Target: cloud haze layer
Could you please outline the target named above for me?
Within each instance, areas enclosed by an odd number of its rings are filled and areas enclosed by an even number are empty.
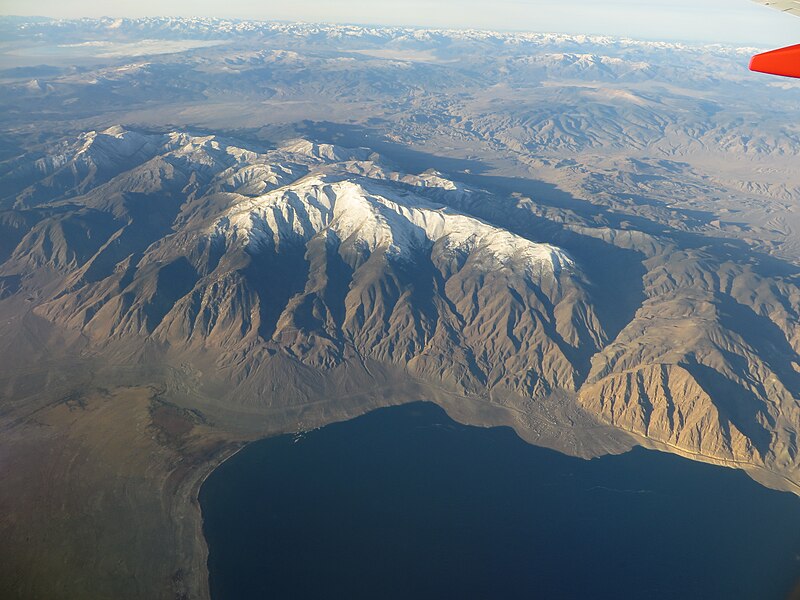
[[[216,0],[177,0],[167,3],[156,0],[120,0],[111,5],[89,0],[42,0],[33,4],[25,0],[5,0],[0,10],[3,14],[52,16],[65,18],[109,16],[208,16],[228,18],[321,21],[327,22],[442,27],[608,34],[650,39],[750,43],[770,45],[790,44],[800,39],[800,21],[745,0],[684,0],[664,1],[618,0],[607,2],[592,0],[555,1],[551,0],[499,0],[488,3],[481,0],[404,0],[397,2],[369,0],[298,0],[291,2],[236,0],[221,3]]]

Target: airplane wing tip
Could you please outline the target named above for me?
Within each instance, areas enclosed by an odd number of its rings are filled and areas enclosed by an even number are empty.
[[[795,78],[800,78],[800,45],[792,46],[756,55],[751,58],[749,67],[751,71]]]

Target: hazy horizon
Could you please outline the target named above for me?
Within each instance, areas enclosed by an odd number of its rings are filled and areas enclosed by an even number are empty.
[[[390,5],[366,0],[348,0],[332,3],[322,0],[301,0],[289,6],[282,3],[238,0],[222,4],[208,0],[180,0],[166,4],[150,0],[116,2],[111,12],[108,5],[82,0],[67,2],[44,0],[33,5],[21,0],[7,0],[0,11],[5,16],[38,16],[55,18],[144,17],[209,17],[239,19],[363,24],[393,26],[491,29],[495,30],[595,34],[661,40],[753,44],[777,46],[795,43],[800,39],[800,20],[759,5],[749,0],[677,0],[673,2],[624,0],[600,3],[585,0],[557,3],[550,0],[500,0],[489,7],[476,0],[435,0],[427,2],[412,0]]]

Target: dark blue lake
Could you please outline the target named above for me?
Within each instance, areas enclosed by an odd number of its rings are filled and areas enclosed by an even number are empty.
[[[459,425],[433,404],[420,403],[376,411],[354,420],[313,431],[296,442],[293,435],[254,442],[214,471],[201,488],[200,496],[209,555],[211,591],[213,600],[276,599],[561,599],[786,599],[800,575],[800,498],[764,488],[743,473],[641,449],[623,455],[586,461],[529,445],[508,428],[484,429]]]

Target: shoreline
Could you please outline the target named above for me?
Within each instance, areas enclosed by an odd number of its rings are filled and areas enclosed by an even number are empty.
[[[245,442],[225,456],[215,464],[205,469],[205,471],[193,487],[194,491],[192,502],[196,507],[198,526],[196,540],[200,547],[200,554],[203,560],[203,571],[205,575],[203,579],[204,584],[201,597],[204,600],[211,600],[210,583],[210,571],[208,565],[208,561],[210,549],[204,534],[204,519],[202,507],[199,496],[201,488],[210,475],[223,464],[241,451],[252,442]]]
[[[54,401],[37,412],[37,420],[7,427],[2,446],[9,458],[3,472],[5,488],[0,490],[0,511],[17,521],[0,519],[0,531],[7,539],[7,557],[0,552],[0,597],[18,597],[125,597],[172,600],[179,598],[210,600],[209,546],[204,534],[204,516],[199,494],[210,474],[253,442],[346,421],[376,410],[420,401],[421,397],[443,409],[451,419],[466,426],[511,428],[525,443],[585,459],[624,452],[637,445],[693,460],[741,470],[766,487],[784,490],[791,480],[771,471],[749,463],[726,461],[688,452],[600,423],[577,408],[567,395],[524,404],[510,395],[464,396],[420,381],[403,386],[394,381],[384,387],[360,394],[332,397],[307,405],[271,410],[262,406],[241,414],[232,405],[201,405],[206,421],[199,421],[181,405],[182,396],[157,397],[153,386],[137,386],[87,394],[80,405]],[[192,396],[192,409],[204,399]]]
[[[258,457],[262,457],[274,456],[271,450],[276,448],[275,446],[271,446],[267,445],[263,452],[256,451],[255,455],[251,455],[251,459],[239,464],[236,468],[228,471],[219,483],[222,483],[225,487],[226,490],[235,490],[237,487],[251,478],[258,478],[260,470],[259,466]],[[236,544],[240,536],[246,540],[246,536],[241,533],[237,534],[234,536],[227,532],[227,528],[224,526],[227,521],[223,520],[222,523],[224,527],[220,528],[220,524],[218,521],[215,530],[215,536],[216,542],[222,548],[228,548],[229,551],[233,552],[233,558],[240,556],[236,553],[237,549],[231,547],[231,543]],[[232,514],[234,521],[236,518],[237,510],[232,513],[229,510],[229,509],[224,500],[226,498],[226,494],[217,497],[216,504],[214,505],[209,505],[214,507],[213,511],[219,519],[219,511],[222,511],[223,513],[228,512],[228,516],[222,517],[224,519],[230,519]],[[761,487],[761,483],[757,481],[753,481],[751,478],[747,478],[738,476],[735,480],[741,484],[741,490],[753,490],[757,488]],[[264,489],[260,496],[257,493],[256,497],[259,498],[259,502],[251,506],[249,510],[260,510],[260,508],[275,491],[269,491],[269,483]],[[673,452],[658,452],[662,457],[664,456],[669,457],[670,454],[674,457],[673,462],[668,464],[673,464],[687,460],[691,460],[687,457],[681,456]],[[229,577],[231,570],[224,568],[224,562],[220,569],[217,572],[220,578],[219,581],[226,581],[226,570]],[[347,441],[351,438],[346,438],[340,435],[335,447],[346,446],[349,442]],[[513,436],[519,438],[519,441],[525,443],[522,445],[531,446],[537,446],[530,443],[516,435],[516,432],[508,432],[508,434],[515,435]],[[251,545],[245,541],[243,547],[245,552],[251,552]],[[708,468],[708,474],[713,475],[714,473],[718,473],[718,470],[714,470],[713,468]],[[302,518],[303,511],[301,511],[296,514],[294,518]],[[644,456],[648,454],[640,449],[638,456]],[[637,471],[629,471],[629,472],[635,480]],[[317,472],[313,466],[309,472],[310,475]],[[719,478],[726,481],[732,480],[729,477],[727,480],[724,474]],[[716,491],[718,492],[727,488],[723,487],[717,486]],[[273,474],[277,471],[267,470],[268,476],[271,479],[270,473]],[[511,455],[506,454],[506,456],[509,460],[513,461],[513,454]],[[238,453],[238,449],[237,451],[231,453],[225,460]],[[258,540],[254,540],[253,548],[257,548]],[[256,517],[252,514],[252,520],[256,521],[261,517]],[[709,467],[713,467],[724,466],[722,465],[714,465],[707,463],[705,464],[709,464]],[[286,485],[286,481],[291,481],[291,479],[288,480],[284,479],[279,479],[279,481],[284,481],[284,486]],[[442,407],[435,403],[429,402],[428,405],[433,404],[441,409]],[[338,486],[333,488],[335,490],[339,489],[339,484],[335,482],[334,486]],[[238,527],[241,525],[237,523],[236,525],[237,529],[233,529],[230,531],[239,531]],[[673,478],[675,483],[679,483],[681,479]],[[690,467],[692,466],[689,462],[685,462],[686,467]],[[693,460],[691,461],[697,463],[706,462],[702,461]],[[251,520],[251,516],[247,516],[246,522]],[[286,455],[279,453],[279,455],[286,459]],[[254,570],[251,575],[255,578],[256,573]],[[782,502],[786,503],[790,503],[791,502],[787,499]],[[453,419],[447,412],[448,417],[454,421],[457,419]],[[325,456],[327,452],[323,451],[321,456]],[[252,461],[253,456],[257,457],[255,462]],[[332,447],[328,447],[329,451],[333,452]],[[794,507],[797,503],[793,500],[792,500],[796,504],[789,504]],[[285,461],[290,465],[293,463],[290,461]],[[318,445],[316,447],[318,451],[321,446]],[[745,493],[742,497],[746,498],[748,497]],[[342,481],[340,477],[335,477],[340,481]],[[235,564],[238,569],[238,560]],[[586,467],[586,469],[591,470],[591,467]],[[345,488],[342,488],[342,490],[346,489],[346,484],[344,484]],[[690,485],[687,489],[693,489]],[[290,468],[289,472],[291,473],[293,469]],[[252,489],[259,489],[257,486]],[[456,421],[459,423],[463,425],[460,421]],[[641,448],[646,448],[645,446],[641,446]],[[509,428],[502,427],[507,430]],[[321,448],[325,448],[324,444]],[[220,461],[221,465],[224,461]],[[612,464],[607,462],[604,464]],[[578,470],[586,470],[582,468]],[[689,468],[688,470],[690,471],[693,469]],[[649,460],[655,460],[653,459],[646,459]],[[492,436],[490,439],[494,439]],[[279,446],[282,448],[285,446]],[[583,462],[582,460],[577,462]],[[534,470],[533,473],[537,473]],[[713,481],[717,481],[714,478]],[[221,498],[224,501],[220,501]],[[354,431],[352,430],[346,430],[349,431]],[[329,437],[328,439],[333,439]],[[349,472],[345,470],[344,472]],[[440,421],[436,421],[437,423]],[[445,423],[448,421],[444,421]],[[474,425],[471,427],[475,427]],[[333,437],[335,438],[335,434]],[[343,493],[347,493],[346,491]],[[246,530],[244,533],[246,534]],[[312,479],[313,482],[313,476]]]
[[[800,486],[787,476],[776,473],[756,464],[740,461],[720,458],[689,451],[606,423],[597,423],[596,427],[629,436],[634,440],[633,446],[620,450],[620,446],[611,445],[595,455],[628,453],[635,446],[671,455],[695,462],[742,471],[758,484],[772,490],[790,493],[800,498]],[[438,406],[452,419],[461,425],[479,427],[510,427],[522,441],[533,446],[553,449],[565,455],[573,456],[577,455],[531,438],[529,430],[520,428],[520,422],[515,418],[522,414],[519,410],[499,404],[491,400],[463,397],[441,390],[436,399],[420,401]],[[209,546],[203,532],[204,516],[199,497],[200,490],[207,479],[216,469],[252,443],[292,433],[288,428],[243,442],[212,465],[208,465],[196,483],[192,500],[197,506],[197,542],[200,547],[205,575],[204,599],[210,600],[210,571],[208,567]],[[378,410],[411,403],[402,401],[397,403],[375,406],[344,419],[348,421]],[[335,419],[303,431],[310,431],[343,421]],[[484,411],[478,410],[470,403],[481,407]],[[590,457],[579,456],[587,461]]]

